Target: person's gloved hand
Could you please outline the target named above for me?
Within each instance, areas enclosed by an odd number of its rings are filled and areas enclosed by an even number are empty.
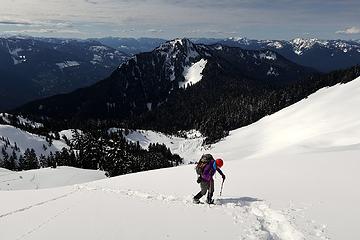
[[[226,178],[225,175],[222,175],[223,182],[224,181],[225,181]]]
[[[202,180],[200,175],[197,179],[197,183],[201,183],[201,179]]]

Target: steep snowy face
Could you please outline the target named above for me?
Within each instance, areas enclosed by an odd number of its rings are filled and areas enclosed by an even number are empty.
[[[184,70],[183,75],[185,79],[185,81],[183,82],[179,82],[179,87],[181,88],[185,88],[194,84],[195,84],[201,80],[203,76],[202,74],[206,66],[208,60],[202,59],[201,60],[193,64],[189,67],[186,67]]]

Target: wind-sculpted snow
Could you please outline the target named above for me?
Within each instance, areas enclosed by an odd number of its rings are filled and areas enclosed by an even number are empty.
[[[128,239],[142,239],[146,236],[156,239],[187,239],[198,238],[217,239],[222,236],[223,239],[294,240],[306,239],[296,229],[290,219],[279,211],[271,209],[266,202],[260,199],[248,197],[233,197],[229,196],[218,198],[215,205],[202,204],[198,205],[193,204],[191,195],[177,195],[125,188],[109,188],[114,182],[108,180],[98,182],[76,185],[72,187],[60,188],[56,191],[52,190],[39,190],[36,199],[25,197],[32,192],[13,192],[12,196],[6,195],[2,198],[10,211],[6,211],[1,205],[0,210],[0,227],[5,230],[1,234],[8,239],[44,239],[51,234],[53,239],[70,239],[74,236],[84,239],[96,239],[100,236],[107,239],[116,239],[124,237]],[[33,219],[26,225],[19,225],[16,229],[6,226],[20,219]],[[13,197],[17,195],[25,196],[24,201],[7,202]],[[134,232],[134,223],[142,229]],[[82,223],[78,226],[72,226],[75,222]],[[1,191],[0,196],[5,195]],[[89,227],[84,231],[85,226]]]
[[[224,213],[231,216],[235,225],[247,225],[250,223],[249,229],[242,229],[242,239],[258,239],[301,240],[305,239],[304,236],[293,227],[291,222],[283,215],[279,211],[273,210],[262,200],[249,197],[224,197],[216,200],[215,205],[198,205],[201,207],[218,211],[224,211]],[[178,197],[170,195],[168,196],[162,194],[141,192],[128,189],[116,189],[102,188],[101,186],[93,187],[89,187],[85,185],[79,185],[80,189],[85,189],[89,191],[99,191],[122,195],[133,198],[138,198],[147,201],[160,201],[164,202],[172,207],[183,204],[186,207],[193,206],[191,195],[183,197]]]

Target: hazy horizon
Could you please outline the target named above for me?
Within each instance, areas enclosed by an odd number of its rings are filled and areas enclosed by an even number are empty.
[[[239,38],[251,40],[264,40],[285,41],[289,41],[293,40],[297,38],[306,39],[331,40],[355,41],[359,41],[360,37],[352,39],[338,38],[329,39],[312,37],[300,37],[300,36],[288,39],[282,39],[264,38],[260,39],[245,37],[247,36],[239,37],[222,37],[224,38],[218,37],[184,37],[164,38],[160,37],[142,36],[137,37],[135,36],[110,36],[88,37],[76,37],[48,36],[40,36],[25,34],[0,34],[0,38],[42,38],[47,39],[45,38],[66,39],[82,40],[101,39],[107,38],[122,39],[159,39],[169,41],[176,39],[180,39],[184,38],[189,39],[216,39],[220,40],[227,39],[235,39]]]
[[[200,37],[211,38],[244,37],[251,39],[281,39],[288,40],[298,37],[328,39],[342,39],[347,40],[360,38],[360,18],[358,14],[360,7],[360,2],[353,0],[338,1],[334,0],[325,1],[319,0],[275,0],[270,2],[265,0],[181,0],[70,0],[65,2],[60,0],[50,0],[46,1],[36,0],[31,1],[21,0],[3,0],[0,12],[0,33],[13,35],[22,34],[38,37],[55,37],[87,39],[110,36],[131,37],[137,38],[144,37],[171,39],[179,37],[196,38]]]

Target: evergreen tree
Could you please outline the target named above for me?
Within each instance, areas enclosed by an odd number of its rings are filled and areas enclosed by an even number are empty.
[[[11,170],[13,171],[17,169],[16,163],[17,161],[17,155],[14,149],[13,151],[5,165],[7,169]]]
[[[5,163],[1,152],[0,157],[0,168],[5,168]]]
[[[47,159],[48,159],[48,165],[52,168],[57,168],[57,163],[54,156],[52,152],[50,152],[50,153]]]
[[[41,154],[39,158],[40,167],[42,168],[46,168],[49,167],[49,163],[48,160],[45,155]]]
[[[10,163],[9,165],[9,154],[7,152],[5,147],[2,147],[1,153],[2,155],[2,167],[10,170],[9,167]]]
[[[23,156],[24,155],[20,155],[19,157],[18,164],[18,171],[26,170],[25,169],[26,166],[25,165],[25,160]]]
[[[24,170],[37,169],[39,168],[39,165],[37,157],[34,149],[26,149],[25,153],[24,154]]]

